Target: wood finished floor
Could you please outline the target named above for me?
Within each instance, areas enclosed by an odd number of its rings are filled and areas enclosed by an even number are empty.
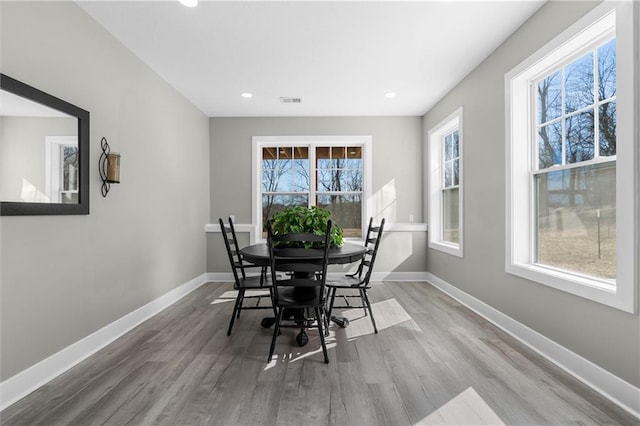
[[[381,332],[373,334],[369,320],[361,310],[346,312],[352,323],[346,330],[332,326],[329,342],[330,363],[324,365],[317,333],[310,333],[310,343],[301,349],[294,344],[295,330],[284,329],[276,348],[277,359],[268,365],[266,361],[272,330],[259,327],[259,320],[269,311],[244,311],[236,323],[231,338],[225,335],[231,309],[230,284],[208,283],[0,414],[1,425],[200,425],[412,425],[419,424],[598,425],[640,425],[640,421],[425,282],[389,282],[376,284],[370,293]]]

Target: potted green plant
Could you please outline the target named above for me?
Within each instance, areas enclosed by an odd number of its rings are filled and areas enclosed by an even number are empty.
[[[274,234],[297,233],[313,233],[319,235],[324,235],[326,231],[328,221],[331,219],[331,211],[313,206],[308,208],[300,206],[296,206],[287,208],[274,214],[272,218],[272,230]],[[332,247],[339,247],[343,245],[343,229],[332,220],[332,226],[330,238]]]

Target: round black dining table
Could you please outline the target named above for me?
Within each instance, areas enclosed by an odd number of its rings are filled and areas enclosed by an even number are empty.
[[[341,247],[332,247],[329,249],[328,260],[328,264],[347,264],[360,261],[366,253],[366,249],[363,245],[345,242]],[[240,248],[240,253],[245,261],[262,266],[269,266],[269,249],[267,243],[259,243]],[[308,342],[308,338],[303,328],[296,339],[299,346],[303,346]],[[332,316],[332,320],[342,327],[346,327],[348,322],[345,318]],[[263,318],[262,323],[263,327],[269,327],[275,322],[275,318]]]
[[[356,262],[362,259],[366,251],[365,247],[363,245],[346,242],[340,247],[333,247],[329,249],[328,260],[329,264],[347,264]],[[241,256],[247,261],[262,266],[269,266],[269,250],[266,243],[260,243],[247,246],[241,249],[240,249]]]

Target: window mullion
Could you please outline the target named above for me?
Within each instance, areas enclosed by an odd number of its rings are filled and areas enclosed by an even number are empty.
[[[593,83],[594,105],[593,109],[594,111],[594,158],[600,158],[599,144],[600,146],[599,139],[600,135],[599,134],[599,95],[598,90],[599,82],[598,49],[595,47],[593,57],[593,70],[594,76]]]
[[[316,206],[317,181],[318,177],[317,173],[316,152],[316,145],[308,145],[309,169],[309,179],[308,202],[308,206]]]
[[[562,116],[561,129],[562,134],[561,137],[561,166],[566,164],[566,107],[566,102],[565,67],[563,67],[561,71],[561,118]]]

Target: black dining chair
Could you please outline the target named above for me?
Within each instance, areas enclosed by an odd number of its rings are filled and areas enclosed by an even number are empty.
[[[275,348],[276,340],[282,328],[301,328],[301,335],[306,328],[311,328],[315,324],[319,333],[325,363],[329,362],[325,340],[324,327],[326,323],[325,310],[325,283],[327,271],[329,246],[330,246],[331,221],[328,221],[325,235],[318,235],[311,233],[291,233],[274,235],[271,226],[271,221],[267,221],[267,228],[270,263],[273,285],[273,305],[277,310],[276,321],[267,362],[271,362]],[[284,318],[284,311],[293,312],[293,318]],[[278,271],[290,273],[278,275]]]
[[[327,278],[326,285],[328,291],[329,307],[327,315],[330,319],[333,308],[361,308],[365,309],[365,315],[369,314],[375,333],[379,333],[378,332],[367,291],[371,288],[370,283],[371,276],[384,229],[385,219],[383,218],[378,226],[373,226],[373,217],[371,217],[369,223],[365,240],[365,244],[366,252],[359,265],[355,273],[338,278]],[[348,298],[359,298],[362,304],[354,306],[350,304]],[[335,301],[336,297],[342,297],[346,304],[344,305],[335,305]]]
[[[228,337],[231,333],[235,319],[240,317],[241,310],[266,309],[271,309],[275,312],[275,308],[271,305],[259,305],[262,298],[272,298],[272,284],[271,277],[268,276],[266,267],[261,266],[244,262],[239,251],[238,243],[232,219],[230,217],[228,227],[220,217],[219,222],[230,264],[234,278],[234,289],[237,293],[233,311],[227,333]],[[260,268],[260,274],[248,276],[246,270],[251,268]],[[259,293],[257,294],[247,293],[247,290],[267,290],[269,294]],[[257,299],[256,305],[244,305],[245,299]]]

